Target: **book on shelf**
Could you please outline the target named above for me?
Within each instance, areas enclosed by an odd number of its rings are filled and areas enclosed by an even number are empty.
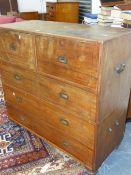
[[[131,20],[127,20],[125,19],[124,18],[123,23],[130,24],[131,26]]]
[[[111,9],[112,11],[113,7],[105,7],[101,6],[101,12],[99,12],[103,15],[109,15],[110,17],[111,13]]]
[[[121,13],[121,17],[122,19],[131,20],[131,10],[127,11],[124,11]]]
[[[131,28],[131,24],[128,24],[123,22],[122,27],[127,28]]]
[[[98,20],[97,18],[98,22],[108,23],[112,23],[113,21],[113,19],[104,19],[98,18]]]
[[[105,10],[108,11],[113,9],[113,6],[100,6],[101,10]]]
[[[121,13],[123,12],[130,11],[131,9],[131,4],[118,4],[116,5],[115,5],[111,11],[111,16],[114,18],[121,18]]]
[[[119,9],[112,9],[111,12],[111,17],[114,18],[120,18],[121,12],[123,12]]]
[[[105,22],[107,23],[103,22],[105,23],[101,22],[98,22],[98,25],[105,26],[111,26],[112,23],[111,23]]]
[[[103,19],[103,20],[105,19],[109,19],[112,18],[108,15],[104,15],[100,13],[98,14],[98,18]]]

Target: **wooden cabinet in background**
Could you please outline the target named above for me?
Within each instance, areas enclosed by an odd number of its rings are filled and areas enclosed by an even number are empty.
[[[19,13],[19,17],[25,20],[39,20],[40,18],[40,16],[38,12],[37,11],[34,11],[30,12],[21,12]]]
[[[74,23],[78,23],[79,21],[79,3],[77,2],[47,2],[46,5],[47,14],[46,15],[46,20],[49,21],[67,22]]]
[[[1,25],[0,30],[0,70],[8,114],[10,118],[40,137],[45,139],[64,151],[72,155],[84,164],[90,172],[90,174],[94,174],[108,155],[119,145],[123,137],[130,90],[130,84],[131,76],[130,72],[131,66],[131,31],[125,29],[109,28],[98,26],[90,26],[78,24],[60,23],[45,21],[37,21],[25,21],[13,24]]]

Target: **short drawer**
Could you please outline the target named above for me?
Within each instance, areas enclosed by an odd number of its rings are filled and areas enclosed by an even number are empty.
[[[98,133],[97,137],[96,158],[96,169],[100,166],[103,161],[112,151],[114,149],[118,147],[124,135],[125,126],[125,122],[126,118],[125,119],[126,113],[126,111],[123,112],[118,110],[113,112],[108,116],[108,117],[101,122],[98,126],[97,135]]]
[[[44,121],[44,125],[40,124],[40,122],[39,118],[34,115],[33,113],[27,114],[29,115],[26,114],[22,111],[18,110],[10,105],[8,105],[8,114],[11,119],[17,122],[28,129],[32,132],[32,131],[39,136],[46,139],[47,140],[51,143],[55,144],[57,147],[67,152],[77,158],[81,161],[86,164],[86,166],[90,169],[92,169],[92,165],[94,157],[93,158],[94,154],[93,151],[89,149],[85,146],[65,134],[63,134],[60,132],[59,132],[54,128],[50,125],[45,122]]]
[[[87,91],[81,89],[74,86],[71,86],[65,83],[63,83],[60,81],[55,80],[51,78],[44,76],[39,76],[38,85],[38,94],[39,98],[46,99],[52,102],[57,105],[58,105],[66,110],[68,109],[68,110],[72,112],[80,118],[87,121],[90,119],[90,120],[95,121],[96,119],[96,95]]]
[[[46,8],[47,14],[48,12],[52,12],[56,11],[56,4],[50,3],[46,3]]]
[[[22,111],[24,111],[28,114],[35,116],[35,118],[33,117],[31,121],[32,122],[36,122],[40,125],[44,127],[44,122],[48,123],[54,128],[60,132],[64,134],[68,135],[72,137],[84,145],[92,149],[94,148],[94,139],[95,129],[95,125],[92,124],[88,122],[84,122],[84,121],[69,113],[62,110],[51,104],[44,101],[41,101],[37,98],[28,94],[19,91],[14,88],[8,87],[10,86],[3,85],[6,103],[12,104],[16,108]]]
[[[0,72],[2,80],[3,83],[13,86],[17,88],[28,92],[32,94],[36,94],[37,92],[37,85],[36,80],[37,82],[36,74],[34,72],[28,71],[24,69],[20,68],[22,67],[12,65],[7,63],[3,61],[0,61]]]
[[[56,18],[55,14],[50,12],[50,14],[49,12],[46,16],[46,20],[49,21],[55,21],[56,19]]]
[[[81,84],[85,86],[89,86],[93,88],[96,87],[96,83],[98,75],[99,54],[99,44],[94,42],[88,42],[82,41],[78,39],[72,39],[68,38],[68,39],[61,37],[62,38],[57,37],[53,37],[43,36],[45,37],[37,36],[36,39],[37,54],[38,62],[38,71],[41,73],[45,73],[70,81]]]
[[[1,44],[0,51],[0,59],[6,61],[21,65],[25,67],[27,67],[31,69],[35,69],[35,62],[36,64],[35,55],[35,49],[31,49],[35,47],[35,38],[31,34],[27,34],[23,33],[5,30],[0,30],[0,46]]]

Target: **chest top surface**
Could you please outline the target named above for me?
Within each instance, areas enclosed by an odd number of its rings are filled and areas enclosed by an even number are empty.
[[[55,35],[59,36],[68,37],[77,38],[89,41],[105,42],[104,41],[119,37],[123,35],[126,35],[131,34],[131,30],[130,29],[118,28],[105,27],[96,25],[91,26],[89,25],[80,24],[76,24],[60,22],[43,21],[37,20],[32,20],[30,21],[26,21],[15,23],[5,24],[1,24],[0,27],[2,29],[16,30],[22,32],[27,32],[44,35]]]

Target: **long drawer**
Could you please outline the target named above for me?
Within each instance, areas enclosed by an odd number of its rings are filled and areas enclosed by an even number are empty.
[[[98,43],[90,42],[86,42],[79,40],[75,39],[75,40],[72,39],[50,37],[46,36],[45,37],[37,36],[36,39],[36,48],[37,52],[36,52],[38,60],[38,71],[41,73],[45,73],[50,74],[57,77],[65,79],[65,80],[73,82],[96,89],[96,84],[98,75],[99,55],[99,45]]]
[[[24,93],[14,88],[8,87],[10,86],[3,85],[6,102],[13,105],[16,108],[20,110],[26,111],[26,113],[33,116],[30,122],[32,123],[36,122],[42,127],[44,127],[45,123],[45,122],[50,124],[54,129],[54,130],[58,130],[60,132],[72,137],[84,145],[88,146],[89,148],[94,149],[95,125],[92,124],[88,122],[85,122],[77,117],[71,114],[67,111],[64,111],[49,103],[45,101],[39,101],[41,100],[29,94],[25,93]]]
[[[35,40],[34,36],[33,35],[19,32],[12,31],[6,30],[0,30],[0,59],[6,61],[20,65],[24,67],[27,67],[31,69],[35,69],[36,64],[35,53],[35,49],[31,49],[34,48]]]
[[[2,82],[15,87],[37,96],[42,99],[51,101],[53,103],[57,105],[59,105],[60,108],[64,108],[65,110],[69,109],[68,110],[76,115],[80,118],[87,121],[90,119],[90,120],[95,121],[96,119],[96,95],[87,91],[81,89],[74,86],[71,86],[67,84],[60,81],[55,80],[46,76],[42,76],[35,73],[21,68],[22,67],[12,65],[7,63],[1,60],[0,65],[1,69],[0,72],[2,76]]]
[[[87,91],[81,89],[74,86],[71,86],[65,83],[63,83],[54,79],[50,78],[46,76],[39,76],[38,85],[38,94],[39,98],[46,99],[60,106],[60,107],[64,107],[67,111],[67,109],[77,115],[84,120],[88,121],[89,119],[93,121],[97,120],[96,119],[96,95]]]
[[[19,89],[20,89],[35,95],[37,94],[37,75],[34,73],[28,70],[24,69],[17,65],[17,66],[12,65],[7,63],[3,61],[0,61],[0,73],[2,76],[2,82],[18,88]]]
[[[39,120],[40,119],[35,117],[34,114],[25,114],[24,111],[20,111],[10,105],[8,105],[8,114],[12,120],[13,120],[25,127],[39,136],[46,139],[60,148],[65,151],[79,159],[80,161],[85,162],[87,167],[90,169],[92,169],[92,165],[93,159],[94,154],[93,151],[84,146],[75,140],[68,136],[59,132],[52,127],[52,126],[45,122],[44,125],[42,125],[38,122]],[[33,115],[33,119],[32,118]]]

